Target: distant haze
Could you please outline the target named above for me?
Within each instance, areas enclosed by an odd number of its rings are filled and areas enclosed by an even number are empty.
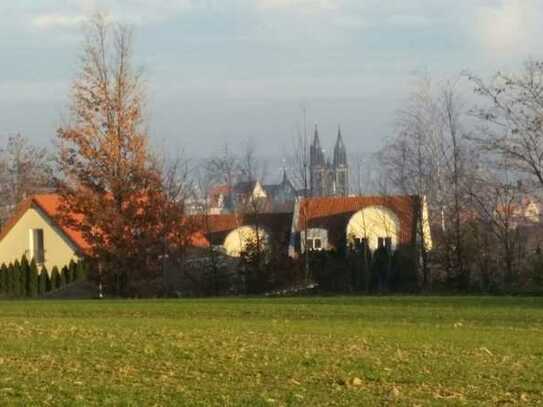
[[[249,138],[253,139],[260,154],[273,157],[276,162],[291,148],[291,140],[303,126],[302,104],[306,106],[308,129],[318,122],[324,148],[331,149],[340,123],[349,153],[375,151],[393,131],[394,114],[406,97],[417,72],[428,72],[436,78],[449,78],[466,69],[486,77],[499,69],[517,69],[523,59],[541,57],[540,40],[543,36],[543,2],[536,0],[408,0],[398,1],[366,0],[152,0],[95,1],[91,0],[27,0],[0,4],[2,62],[0,66],[0,135],[21,132],[39,144],[49,144],[67,111],[69,86],[77,71],[82,22],[97,10],[109,13],[114,20],[133,25],[135,30],[135,58],[137,66],[143,67],[148,85],[151,135],[154,145],[184,150],[193,156],[204,156],[219,150],[226,142],[235,148]]]

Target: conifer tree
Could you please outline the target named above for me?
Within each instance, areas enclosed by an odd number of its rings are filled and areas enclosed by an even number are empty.
[[[72,277],[74,281],[79,281],[81,277],[80,270],[80,268],[81,260],[76,263],[74,261],[74,267],[72,271]]]
[[[57,266],[54,266],[52,270],[51,277],[51,284],[52,290],[56,290],[61,288],[62,284],[61,280],[62,280],[59,270]]]
[[[27,255],[23,255],[21,260],[20,267],[21,289],[20,296],[25,297],[30,296],[30,290],[31,271],[30,264],[26,256]]]
[[[24,291],[24,273],[22,273],[21,263],[17,260],[16,260],[13,265],[13,286],[12,295],[16,297],[20,297],[22,292]]]
[[[37,283],[37,292],[38,296],[41,296],[47,292],[47,286],[48,272],[44,264],[41,269],[38,276]]]
[[[77,264],[76,271],[76,275],[78,280],[85,280],[87,277],[87,271],[88,265],[84,260],[80,260]]]
[[[77,281],[77,263],[73,260],[71,260],[68,266],[69,273],[69,277],[70,283]]]
[[[7,278],[6,280],[7,274],[7,267],[4,262],[0,268],[0,294],[5,294],[6,292],[6,284]]]
[[[64,287],[70,283],[70,278],[69,274],[70,272],[68,267],[67,266],[63,266],[61,270],[61,286]]]
[[[42,271],[43,275],[40,276],[41,278],[42,283],[44,287],[44,293],[50,292],[52,289],[52,285],[51,274],[50,274],[45,266],[43,266]]]
[[[6,293],[10,296],[14,295],[15,291],[15,278],[16,276],[15,271],[15,267],[13,263],[8,264],[8,269],[6,281],[7,281],[6,288]]]
[[[39,273],[37,265],[35,260],[33,258],[30,264],[27,285],[28,289],[27,290],[27,296],[32,297],[36,297],[38,294],[38,287]]]

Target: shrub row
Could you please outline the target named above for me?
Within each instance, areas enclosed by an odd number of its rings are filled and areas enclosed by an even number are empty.
[[[17,260],[13,263],[0,265],[0,296],[13,297],[37,297],[51,291],[59,289],[73,282],[84,279],[86,275],[86,266],[82,261],[78,262],[71,261],[68,265],[59,270],[58,266],[53,267],[50,274],[45,266],[39,268],[34,260],[29,262],[25,255],[21,260]]]

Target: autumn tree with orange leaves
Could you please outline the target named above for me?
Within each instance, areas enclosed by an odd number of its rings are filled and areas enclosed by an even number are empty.
[[[62,177],[60,192],[64,199],[61,214],[61,221],[80,230],[91,247],[89,255],[99,266],[99,279],[117,295],[139,294],[135,287],[150,286],[159,279],[161,258],[165,253],[165,238],[173,233],[183,208],[168,198],[162,183],[162,175],[149,150],[148,139],[144,123],[144,91],[140,75],[133,69],[131,61],[131,31],[123,26],[109,23],[103,16],[96,16],[87,27],[79,76],[73,83],[71,99],[71,119],[69,125],[58,130],[59,161]]]

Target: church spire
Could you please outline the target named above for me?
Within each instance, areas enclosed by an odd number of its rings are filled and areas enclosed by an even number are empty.
[[[317,125],[315,123],[314,137],[312,145],[310,147],[310,166],[312,167],[317,166],[321,166],[325,165],[324,158],[324,153],[321,147]]]
[[[287,174],[286,167],[283,167],[283,175],[282,184],[286,184],[288,182],[288,178]]]
[[[342,138],[341,129],[339,125],[338,126],[338,133],[336,143],[334,149],[334,166],[345,165],[347,164],[346,155],[346,149]]]
[[[313,146],[316,147],[320,148],[320,141],[318,131],[318,127],[315,123],[314,134]]]

